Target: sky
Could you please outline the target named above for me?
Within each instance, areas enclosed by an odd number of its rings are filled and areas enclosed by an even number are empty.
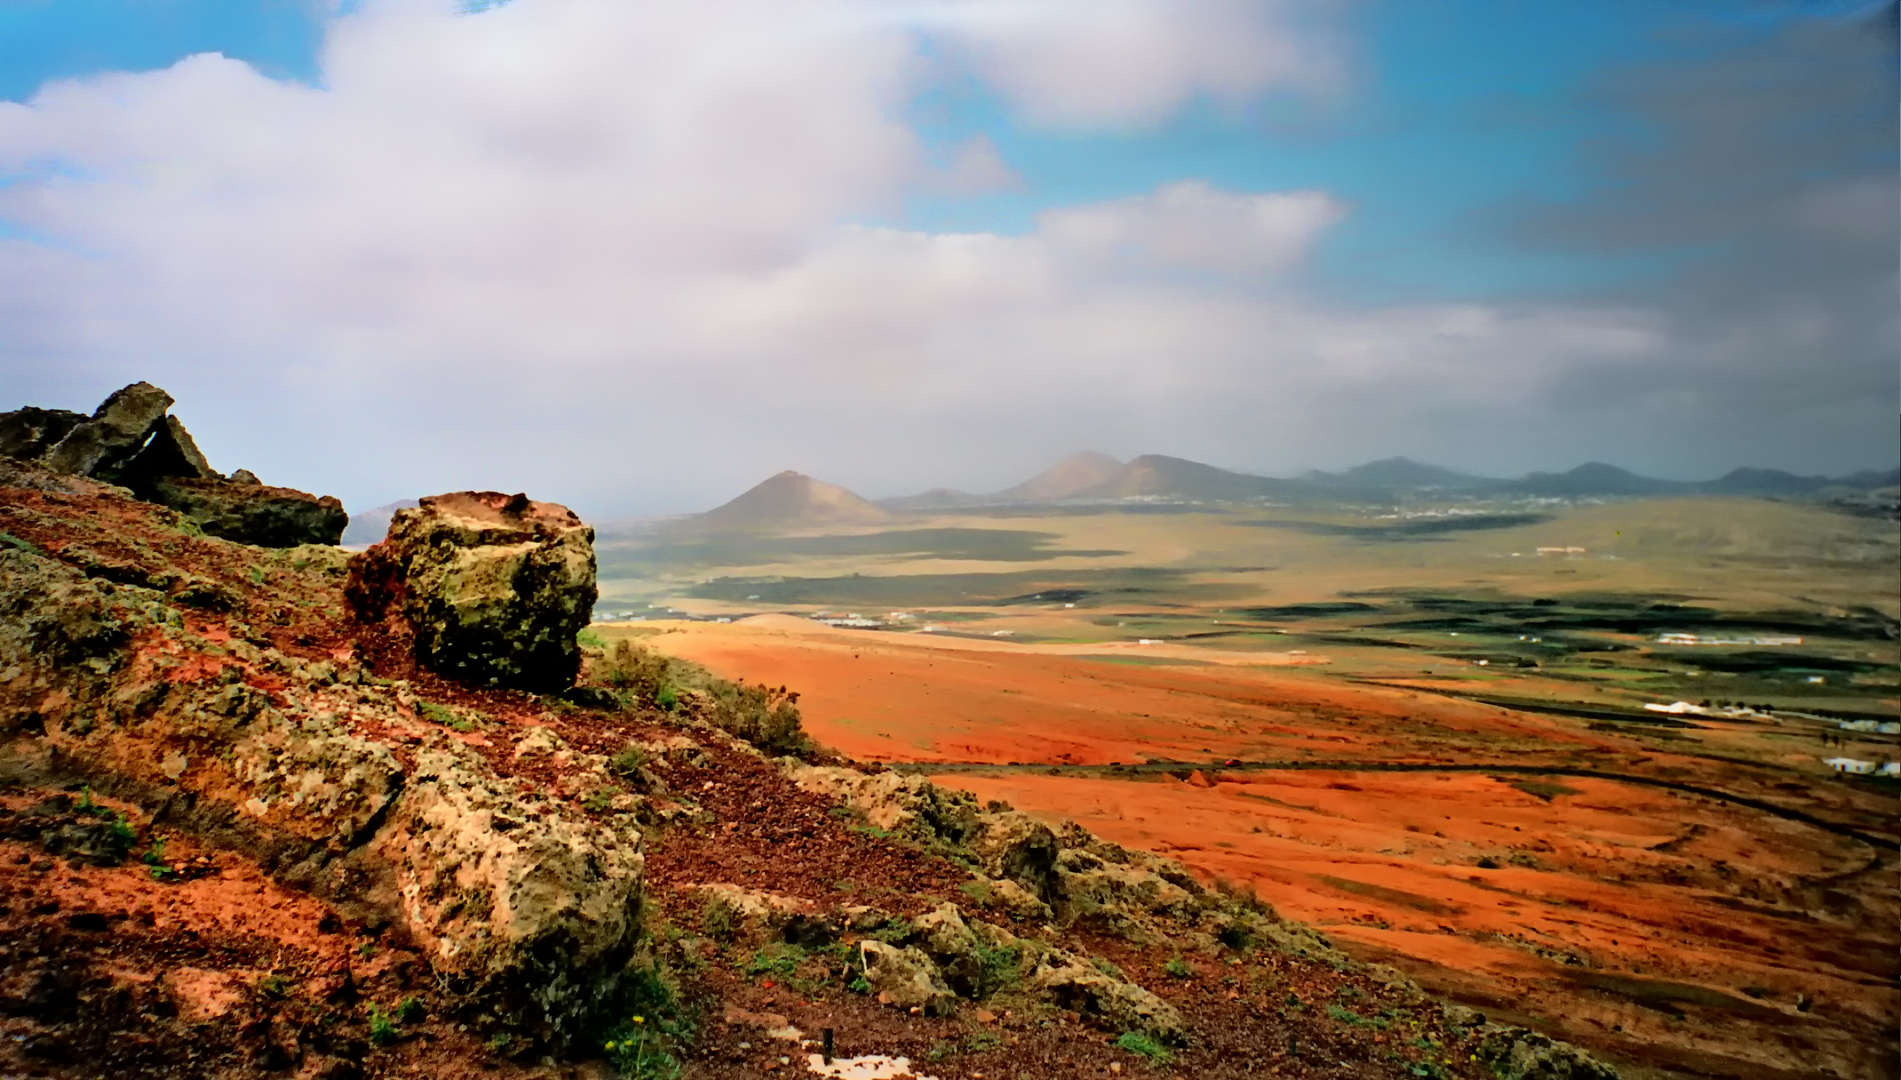
[[[1658,476],[1700,480],[1742,465],[1835,475],[1901,460],[1901,182],[1894,5],[1837,0],[696,0],[0,0],[0,410],[30,404],[87,411],[128,381],[157,382],[216,467],[342,498],[353,509],[459,488],[522,490],[599,516],[703,510],[788,467],[879,497],[937,487],[1000,490],[1074,451],[1169,454],[1271,476],[1398,455],[1496,477],[1604,461]]]

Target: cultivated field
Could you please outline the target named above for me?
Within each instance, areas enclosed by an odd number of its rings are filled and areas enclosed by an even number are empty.
[[[603,635],[632,634],[725,675],[797,687],[812,735],[846,754],[910,768],[1254,887],[1278,908],[1464,1002],[1541,1025],[1658,1075],[1892,1075],[1897,995],[1896,783],[1835,775],[1822,759],[1890,760],[1898,736],[1867,729],[1898,714],[1896,524],[1769,500],[1698,499],[1294,513],[1272,508],[1171,507],[943,515],[830,535],[711,537],[603,533]],[[1694,709],[1666,715],[1642,707],[1680,701]]]

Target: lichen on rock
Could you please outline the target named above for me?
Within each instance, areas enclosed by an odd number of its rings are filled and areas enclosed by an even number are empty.
[[[352,559],[346,595],[358,619],[368,623],[394,622],[413,643],[414,658],[424,667],[461,681],[553,693],[572,687],[582,659],[576,636],[589,622],[597,595],[592,529],[564,507],[494,492],[462,492],[423,498],[418,507],[395,512],[387,538]]]

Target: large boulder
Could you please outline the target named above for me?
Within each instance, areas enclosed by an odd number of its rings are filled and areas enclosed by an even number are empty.
[[[1140,1031],[1162,1041],[1179,1044],[1186,1039],[1187,1028],[1178,1010],[1153,993],[1091,963],[1077,955],[1053,949],[1041,959],[1029,982],[1033,988],[1047,994],[1061,1007],[1072,1009],[1088,1020],[1114,1031]]]
[[[319,497],[293,489],[219,479],[173,475],[153,478],[142,487],[141,496],[179,512],[208,535],[256,546],[282,548],[306,544],[337,545],[349,519],[340,501],[330,496]]]
[[[73,426],[45,455],[46,464],[55,471],[116,481],[119,469],[141,450],[157,425],[161,424],[174,399],[165,391],[149,383],[137,382],[116,391],[101,404],[90,419]]]
[[[352,558],[346,595],[357,618],[367,623],[393,621],[412,638],[415,661],[432,671],[467,682],[554,693],[572,686],[581,662],[576,635],[588,624],[597,595],[592,530],[566,507],[493,492],[463,492],[423,498],[418,507],[396,512],[386,539]]]

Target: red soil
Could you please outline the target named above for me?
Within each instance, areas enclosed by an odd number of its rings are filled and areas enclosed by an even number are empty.
[[[1158,759],[1202,763],[1205,771],[1132,777],[1023,770],[960,772],[939,778],[1054,821],[1074,820],[1107,839],[1168,854],[1202,873],[1253,886],[1285,915],[1317,924],[1351,950],[1401,966],[1430,987],[1500,1015],[1530,1019],[1621,1060],[1673,1072],[1729,1076],[1890,1075],[1901,904],[1870,846],[1738,805],[1611,780],[1456,773],[1218,771],[1222,760],[1410,761],[1452,764],[1567,765],[1708,785],[1868,826],[1893,812],[1892,802],[1834,785],[1776,784],[1779,773],[1711,758],[1669,754],[1574,722],[1395,689],[1366,687],[1278,669],[1129,666],[1010,646],[793,628],[783,624],[696,625],[646,640],[725,676],[798,688],[809,733],[852,757],[890,761],[1090,765]]]

